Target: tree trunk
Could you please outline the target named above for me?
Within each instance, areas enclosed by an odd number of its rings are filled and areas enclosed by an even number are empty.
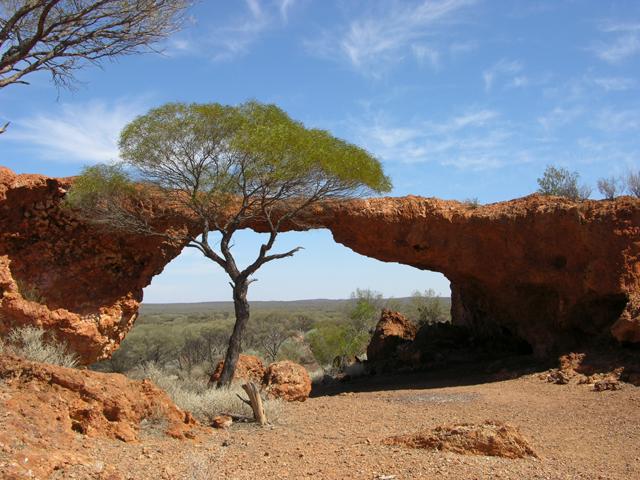
[[[242,340],[250,315],[249,304],[247,300],[248,282],[244,281],[235,284],[237,285],[233,289],[234,306],[236,319],[232,335],[231,335],[225,358],[222,372],[217,385],[218,387],[229,386],[233,378],[241,350]]]
[[[254,415],[254,419],[262,426],[267,425],[267,419],[258,387],[252,381],[242,386],[249,398],[249,402],[252,409]]]

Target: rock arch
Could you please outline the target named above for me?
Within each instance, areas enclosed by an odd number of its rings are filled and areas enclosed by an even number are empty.
[[[498,330],[507,331],[528,342],[540,356],[579,342],[601,339],[640,343],[640,200],[624,196],[614,201],[589,201],[577,203],[566,199],[534,196],[478,207],[454,201],[415,197],[363,199],[322,205],[312,211],[308,224],[331,230],[335,240],[362,255],[443,273],[452,282],[452,321],[489,335]],[[17,175],[8,169],[0,169],[0,333],[18,324],[38,324],[66,339],[87,364],[108,356],[114,351],[134,323],[144,288],[184,247],[155,238],[100,233],[76,219],[59,205],[72,180],[33,175]],[[178,217],[162,220],[164,228],[189,229],[188,220]]]

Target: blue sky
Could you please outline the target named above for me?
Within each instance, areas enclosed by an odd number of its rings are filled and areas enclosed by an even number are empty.
[[[75,90],[57,90],[45,75],[30,76],[31,86],[11,86],[0,90],[0,121],[12,120],[11,130],[0,138],[0,163],[20,172],[33,172],[59,176],[76,174],[83,165],[117,159],[117,134],[128,121],[152,107],[169,101],[238,103],[250,99],[275,103],[309,126],[320,127],[364,147],[381,159],[394,184],[393,196],[411,194],[457,199],[477,198],[484,203],[524,196],[537,188],[536,181],[548,163],[579,171],[583,181],[594,186],[599,177],[622,174],[640,166],[640,1],[428,0],[250,0],[233,2],[204,0],[191,10],[187,27],[166,41],[163,55],[137,55],[80,70]],[[326,231],[282,235],[280,249],[303,244],[305,251],[260,270],[249,294],[252,299],[344,298],[357,287],[372,288],[394,297],[429,288],[448,295],[448,282],[441,275],[364,258],[333,242]],[[147,302],[227,300],[230,292],[224,274],[192,252],[184,252],[145,292]],[[238,256],[248,260],[257,248],[258,235],[246,232],[237,241]]]

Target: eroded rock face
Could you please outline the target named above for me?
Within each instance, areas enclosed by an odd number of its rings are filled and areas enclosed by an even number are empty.
[[[263,383],[262,387],[269,398],[279,398],[289,402],[298,401],[304,402],[308,398],[311,391],[311,380],[307,371],[303,366],[290,361],[281,361],[270,364],[267,368],[263,378]]]
[[[189,414],[176,407],[166,394],[148,380],[140,381],[131,380],[120,374],[107,374],[31,362],[14,356],[0,354],[0,410],[3,414],[0,419],[0,444],[2,448],[0,458],[0,471],[10,476],[2,478],[47,478],[57,468],[73,462],[90,464],[92,459],[86,457],[77,442],[79,432],[88,437],[109,438],[129,442],[138,440],[141,433],[148,429],[180,439],[193,438],[204,431]],[[28,465],[23,461],[26,456],[30,459]]]
[[[49,178],[38,175],[18,175],[0,167],[0,336],[12,327],[27,324],[40,326],[62,337],[86,364],[110,356],[134,324],[142,296],[142,290],[182,249],[183,245],[172,245],[161,239],[99,232],[95,228],[81,223],[68,211],[61,207],[61,202],[70,184],[70,180]],[[173,219],[173,229],[187,228],[178,220]]]
[[[369,199],[327,204],[315,207],[302,226],[289,225],[290,229],[329,228],[335,240],[358,253],[384,261],[407,264],[420,269],[442,272],[452,283],[452,322],[469,327],[476,335],[512,335],[526,341],[538,355],[546,355],[584,341],[614,339],[623,342],[640,342],[640,201],[626,196],[613,201],[589,201],[578,203],[566,199],[535,196],[474,208],[458,202],[414,197]],[[0,284],[1,306],[0,333],[17,324],[38,324],[64,337],[87,364],[110,355],[132,326],[144,288],[183,248],[160,239],[106,234],[75,220],[71,213],[60,208],[60,202],[71,181],[34,175],[16,175],[4,168],[0,172]],[[188,220],[177,217],[156,220],[160,229],[189,229]]]
[[[379,320],[367,349],[367,360],[372,362],[385,361],[396,354],[397,348],[401,345],[414,340],[417,332],[417,326],[408,319],[398,312],[383,309]]]

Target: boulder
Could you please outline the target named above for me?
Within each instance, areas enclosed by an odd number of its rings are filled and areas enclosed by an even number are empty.
[[[262,381],[264,391],[269,398],[279,398],[289,402],[296,401],[304,402],[308,398],[311,391],[311,379],[306,369],[300,365],[290,361],[281,361],[270,364],[267,368]]]
[[[257,357],[253,355],[240,354],[234,374],[233,380],[253,381],[257,384],[261,384],[265,372],[265,368],[261,360]],[[224,360],[218,363],[209,380],[210,384],[216,383],[221,376],[224,365]]]
[[[372,362],[387,361],[391,358],[396,356],[398,347],[414,340],[417,332],[417,328],[415,324],[398,312],[383,309],[381,315],[367,349],[367,360]]]

